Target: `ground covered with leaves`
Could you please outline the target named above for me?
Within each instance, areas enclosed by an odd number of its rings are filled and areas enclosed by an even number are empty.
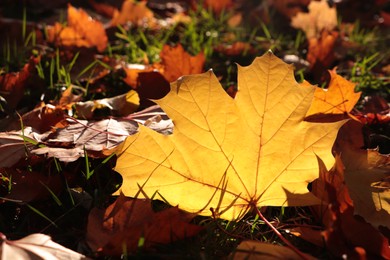
[[[279,259],[390,259],[390,124],[389,50],[390,6],[388,1],[355,1],[275,0],[253,1],[230,0],[178,1],[93,0],[85,1],[5,1],[0,2],[0,178],[0,213],[1,257],[75,259],[94,258],[109,259],[137,257],[207,259],[223,258],[240,259],[270,258]]]

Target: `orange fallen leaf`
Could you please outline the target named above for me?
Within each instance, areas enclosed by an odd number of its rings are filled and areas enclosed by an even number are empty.
[[[295,28],[302,29],[305,33],[307,39],[313,38],[317,38],[323,30],[332,31],[337,25],[337,13],[335,7],[329,7],[327,0],[322,0],[320,1],[311,1],[308,6],[309,12],[305,13],[301,12],[292,18],[291,25]]]
[[[147,24],[150,26],[156,22],[154,16],[153,12],[147,7],[147,1],[137,2],[133,0],[125,0],[123,3],[120,11],[116,10],[111,21],[111,26],[122,25],[128,22],[138,26]]]
[[[325,115],[330,114],[349,114],[356,104],[360,98],[361,92],[355,92],[355,84],[349,81],[338,75],[333,71],[329,71],[330,77],[331,77],[328,88],[324,89],[317,87],[315,92],[313,101],[305,117],[313,116],[317,114]]]
[[[43,102],[32,110],[24,114],[23,114],[22,118],[24,126],[29,126],[41,133],[46,131],[50,131],[55,124],[61,121],[65,118],[65,111],[63,108],[55,106],[48,104],[44,104]],[[18,121],[12,124],[13,129],[20,129],[20,122]]]
[[[140,72],[150,72],[154,70],[155,69],[154,67],[149,65],[135,64],[126,64],[126,65],[122,67],[126,74],[126,77],[122,80],[134,89],[137,88],[139,82],[138,81],[138,77]]]
[[[181,44],[179,44],[173,48],[168,45],[164,45],[162,50],[160,54],[164,68],[163,73],[164,77],[170,82],[172,82],[176,80],[180,77],[184,75],[196,74],[202,72],[205,61],[205,57],[203,53],[199,53],[199,54],[195,56],[191,56],[190,54],[185,51]]]
[[[20,72],[11,72],[4,75],[0,75],[0,95],[6,100],[8,109],[12,110],[15,109],[18,104],[23,97],[25,89],[31,77],[31,74],[36,70],[35,67],[39,62],[40,58],[31,57],[29,61],[23,68]]]
[[[91,210],[88,220],[87,235],[87,242],[93,251],[98,251],[104,255],[119,256],[123,254],[123,244],[126,244],[127,252],[135,253],[138,247],[139,240],[143,238],[143,250],[149,250],[154,246],[160,244],[165,244],[193,236],[199,233],[204,228],[188,223],[195,216],[182,211],[175,207],[162,210],[158,212],[154,212],[151,206],[151,200],[132,199],[120,194],[116,201],[105,210],[95,208]]]
[[[234,43],[230,45],[226,45],[222,44],[216,47],[217,51],[229,56],[236,56],[241,55],[244,53],[253,53],[254,51],[252,47],[249,43],[243,42],[234,42]]]
[[[72,5],[68,4],[68,26],[64,27],[61,23],[55,23],[54,26],[47,27],[48,41],[60,46],[94,47],[100,52],[104,51],[107,46],[108,40],[103,24],[93,19],[83,10],[74,8]]]
[[[210,8],[217,14],[221,13],[224,9],[225,11],[227,10],[233,6],[233,1],[231,0],[205,0],[204,3],[204,4],[206,8]]]
[[[106,3],[102,2],[98,2],[94,0],[88,0],[89,4],[93,7],[96,12],[106,17],[112,18],[117,10],[116,8]]]
[[[335,31],[330,31],[323,30],[319,37],[308,38],[309,47],[308,48],[307,59],[310,64],[310,68],[316,72],[319,73],[328,68],[335,60],[334,48],[336,46],[339,35],[339,33]]]

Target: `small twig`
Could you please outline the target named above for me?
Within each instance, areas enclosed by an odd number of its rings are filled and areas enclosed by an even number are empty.
[[[305,255],[298,249],[293,245],[285,238],[283,236],[269,221],[265,218],[258,208],[259,207],[254,207],[259,217],[271,228],[275,233],[285,244],[302,258],[302,259],[309,260],[309,258]]]

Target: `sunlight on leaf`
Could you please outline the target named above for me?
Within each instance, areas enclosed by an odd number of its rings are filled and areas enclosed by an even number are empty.
[[[312,116],[316,114],[342,114],[351,112],[351,111],[358,101],[362,92],[354,92],[355,84],[343,78],[332,71],[329,71],[331,78],[328,89],[324,89],[317,87],[314,95],[314,99],[309,110],[306,115],[307,117]],[[305,82],[302,84],[310,84]]]
[[[115,170],[123,176],[122,192],[126,195],[133,196],[138,193],[141,186],[144,193],[150,196],[157,191],[173,205],[178,205],[181,209],[210,216],[210,207],[222,214],[222,218],[235,219],[255,206],[292,206],[316,204],[320,201],[307,190],[307,184],[318,177],[319,173],[316,155],[322,159],[328,168],[335,162],[330,151],[338,130],[345,121],[330,123],[314,123],[302,121],[312,101],[315,90],[314,86],[302,86],[295,81],[292,67],[269,52],[254,61],[249,67],[238,67],[238,92],[234,100],[225,93],[214,74],[210,71],[199,75],[186,76],[171,84],[171,91],[163,98],[156,101],[173,121],[175,126],[172,135],[164,136],[144,127],[136,134],[127,138],[118,151],[119,156]]]

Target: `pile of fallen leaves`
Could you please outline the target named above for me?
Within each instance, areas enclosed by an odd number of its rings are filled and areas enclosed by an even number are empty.
[[[349,41],[352,25],[343,21],[343,26],[337,25],[337,8],[324,1],[284,1],[268,0],[256,5],[239,1],[204,1],[202,7],[194,1],[120,1],[115,6],[102,1],[90,0],[83,9],[66,2],[49,8],[66,7],[68,21],[50,23],[18,21],[1,18],[0,29],[13,28],[25,36],[27,30],[36,43],[27,53],[26,64],[12,72],[9,62],[1,65],[4,71],[0,76],[0,200],[1,257],[79,259],[90,257],[148,256],[183,257],[230,257],[234,258],[267,257],[296,259],[317,257],[390,259],[390,161],[389,136],[390,110],[386,95],[370,95],[355,91],[357,82],[351,82],[340,75],[337,66],[352,69],[347,52],[361,49]],[[224,40],[208,52],[193,53],[179,41],[162,44],[155,60],[145,54],[138,63],[131,63],[115,48],[118,37],[128,41],[124,48],[131,52],[131,34],[143,30],[154,33],[172,28],[178,32],[195,18],[188,14],[204,8],[217,17],[232,12],[226,23],[234,29],[247,24],[254,27],[271,26],[275,14],[285,22],[286,31],[300,29],[305,40],[305,57],[289,54],[266,42],[261,47],[220,32]],[[387,30],[390,17],[381,1],[375,1],[375,25]],[[236,65],[237,80],[223,81],[231,75],[219,70],[223,63],[242,56],[245,65]],[[297,82],[298,68],[304,69],[306,78],[320,84],[314,85],[305,80]],[[46,12],[48,7],[27,6],[27,10]],[[10,29],[8,33],[18,46],[20,39]],[[338,9],[342,15],[346,10],[342,0]],[[10,42],[0,40],[6,51]],[[388,76],[388,68],[383,67],[381,73]],[[206,71],[209,64],[218,69]],[[221,82],[234,82],[222,87]]]

